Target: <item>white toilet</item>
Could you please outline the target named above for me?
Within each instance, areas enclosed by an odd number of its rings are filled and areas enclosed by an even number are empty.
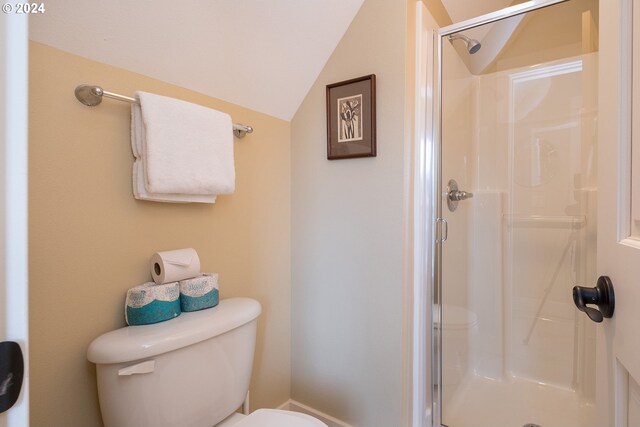
[[[97,338],[90,344],[87,355],[88,359],[97,365],[97,383],[101,411],[105,427],[328,427],[324,423],[308,415],[282,410],[260,409],[246,416],[236,412],[245,400],[249,386],[255,347],[256,322],[262,308],[257,301],[247,298],[224,299],[214,308],[195,312],[183,313],[173,320],[151,325],[126,327],[109,332]]]

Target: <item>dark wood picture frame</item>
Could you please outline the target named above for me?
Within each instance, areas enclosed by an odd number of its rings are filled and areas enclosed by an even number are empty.
[[[327,156],[329,160],[376,156],[376,74],[369,75],[332,84],[326,86],[327,134]]]

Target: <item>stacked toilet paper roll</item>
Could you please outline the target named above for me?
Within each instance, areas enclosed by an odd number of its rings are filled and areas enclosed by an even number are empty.
[[[181,310],[185,312],[196,311],[216,306],[219,301],[218,273],[203,273],[202,275],[192,278],[179,281],[180,299]]]
[[[128,290],[125,305],[125,320],[128,325],[143,325],[156,323],[172,319],[180,315],[180,299],[179,282],[174,282],[158,285],[153,282],[148,282]]]
[[[159,252],[153,254],[150,261],[151,265],[151,272],[154,283],[159,284],[173,282],[195,277],[200,275],[200,259],[195,249],[191,248]]]
[[[128,325],[143,325],[161,322],[178,316],[182,312],[198,311],[218,305],[219,296],[218,273],[201,273],[199,256],[193,247],[176,250],[153,253],[150,262],[151,272],[154,282],[148,282],[128,290],[125,305],[125,318]]]

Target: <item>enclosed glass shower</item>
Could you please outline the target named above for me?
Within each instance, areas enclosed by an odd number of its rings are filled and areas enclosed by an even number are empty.
[[[477,26],[463,26],[458,32],[439,35],[440,47],[440,196],[439,217],[447,224],[446,239],[441,245],[436,277],[434,336],[441,354],[435,375],[436,414],[447,427],[599,427],[595,423],[595,324],[573,306],[572,286],[596,283],[597,107],[598,4],[597,0],[573,0]]]

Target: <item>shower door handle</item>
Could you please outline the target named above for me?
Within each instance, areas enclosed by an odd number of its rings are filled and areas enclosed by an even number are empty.
[[[603,318],[612,318],[615,306],[615,299],[613,285],[611,279],[607,276],[599,276],[596,287],[592,288],[578,286],[574,286],[573,291],[573,299],[576,306],[579,310],[585,312],[592,321],[599,323],[603,321]],[[597,305],[598,309],[592,307],[588,307],[587,304]]]

